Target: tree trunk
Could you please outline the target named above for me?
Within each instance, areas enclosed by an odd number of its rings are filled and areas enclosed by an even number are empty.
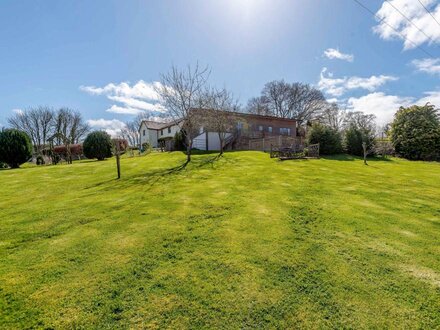
[[[190,162],[191,160],[191,153],[192,145],[193,141],[192,140],[188,143],[187,148],[187,162]]]
[[[220,155],[222,155],[224,150],[224,142],[221,138],[220,140]]]

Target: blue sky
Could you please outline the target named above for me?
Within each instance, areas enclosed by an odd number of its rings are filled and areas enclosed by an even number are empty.
[[[417,0],[391,0],[423,33],[403,18],[388,2],[372,0],[358,0],[376,13],[376,19],[353,0],[261,0],[109,1],[39,1],[1,0],[0,6],[0,125],[6,125],[6,119],[15,111],[38,105],[65,106],[78,110],[95,128],[116,129],[137,112],[158,108],[157,101],[151,93],[151,84],[173,64],[180,66],[198,63],[211,66],[211,83],[231,89],[244,105],[250,97],[258,95],[266,82],[277,79],[310,83],[321,89],[329,99],[338,102],[349,110],[361,110],[375,114],[381,122],[388,121],[398,106],[429,101],[440,106],[440,27]],[[440,0],[421,0],[436,18],[440,22]],[[389,28],[384,22],[394,26],[399,34]],[[403,34],[411,43],[402,39]]]

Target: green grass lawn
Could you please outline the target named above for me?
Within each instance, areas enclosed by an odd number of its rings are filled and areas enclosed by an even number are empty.
[[[184,168],[179,168],[186,156],[177,152],[122,159],[122,180],[116,180],[115,160],[77,162],[73,164],[0,171],[0,328],[256,328],[324,328],[440,328],[440,164],[399,160],[372,160],[365,167],[360,159],[343,156],[313,160],[278,161],[260,152],[232,152],[217,160],[214,154],[194,156],[194,161]]]

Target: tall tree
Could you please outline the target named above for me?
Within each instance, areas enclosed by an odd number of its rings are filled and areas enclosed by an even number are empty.
[[[30,108],[24,111],[17,112],[15,115],[8,119],[9,124],[14,128],[26,132],[31,139],[36,152],[40,153],[48,142],[48,139],[52,133],[53,127],[52,123],[54,115],[54,109],[44,106],[40,106],[35,108]]]
[[[394,120],[391,125],[391,139],[397,153],[406,158],[414,160],[440,160],[440,113],[433,105],[427,104],[423,106],[412,106],[407,108],[401,107],[394,116]]]
[[[199,117],[201,112],[191,110],[199,108],[206,108],[207,103],[205,90],[210,72],[209,67],[201,68],[197,62],[195,67],[189,66],[183,70],[173,66],[169,72],[161,75],[161,84],[155,87],[158,94],[159,94],[170,115],[176,123],[182,120],[182,130],[185,136],[187,152],[187,162],[191,161],[191,151],[194,138],[199,135],[200,123]]]
[[[333,129],[337,131],[341,132],[344,127],[344,124],[346,120],[346,114],[347,114],[346,110],[340,109],[336,103],[328,103],[323,109],[318,118],[320,123]]]
[[[375,147],[375,137],[376,127],[375,116],[371,114],[365,114],[362,112],[348,112],[344,124],[345,145],[348,153],[350,154],[362,156],[366,157],[367,154],[373,154]]]
[[[83,119],[80,113],[69,108],[60,108],[55,114],[53,120],[54,133],[58,134],[55,141],[58,145],[67,143],[72,144],[79,143],[86,135],[89,132],[90,128],[87,123]]]
[[[260,97],[253,97],[249,99],[246,107],[247,112],[254,114],[261,115],[273,115],[267,106],[267,100],[262,96],[258,96]]]
[[[327,104],[325,98],[321,92],[315,88],[307,84],[297,83],[287,83],[283,80],[267,82],[259,97],[251,98],[248,103],[248,111],[252,113],[270,115],[282,118],[286,118],[297,119],[300,124],[316,117],[324,109]]]

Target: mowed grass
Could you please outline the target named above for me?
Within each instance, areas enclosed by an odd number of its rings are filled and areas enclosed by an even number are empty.
[[[231,152],[218,159],[215,154],[199,155],[186,167],[179,167],[186,158],[177,152],[122,159],[122,180],[115,180],[115,160],[89,161],[66,165],[0,171],[0,328],[326,328],[440,328],[440,164],[398,160],[372,160],[365,167],[360,159],[343,156],[314,160],[278,161],[261,152]]]

